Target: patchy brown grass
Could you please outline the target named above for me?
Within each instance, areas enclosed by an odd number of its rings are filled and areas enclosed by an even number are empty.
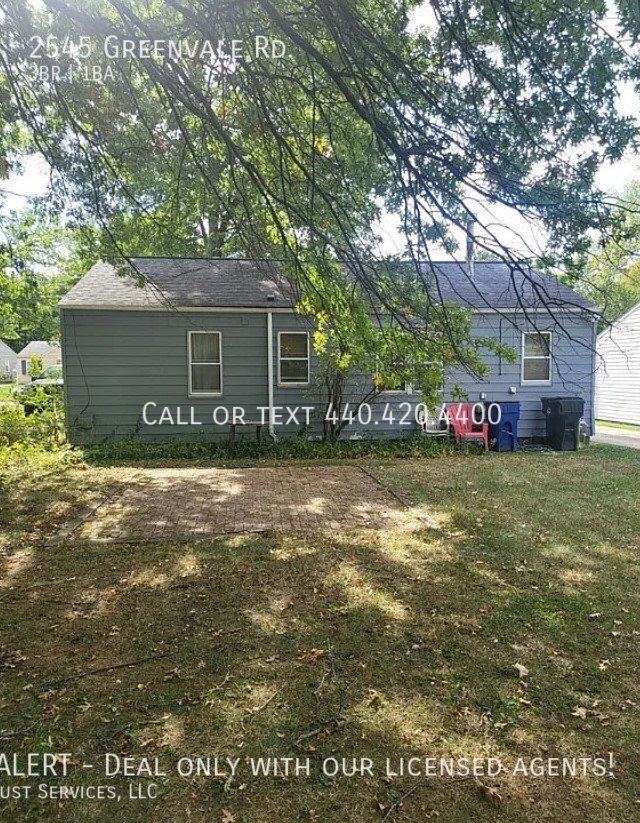
[[[70,541],[48,548],[45,539],[89,500],[98,500],[120,470],[50,467],[10,476],[0,488],[0,752],[69,751],[77,762],[96,762],[93,772],[75,766],[69,784],[105,783],[97,772],[104,752],[159,759],[170,774],[159,779],[160,799],[129,801],[127,780],[110,781],[124,797],[120,803],[14,801],[0,809],[2,819],[157,821],[364,821],[437,819],[441,821],[631,821],[638,818],[640,781],[637,764],[639,606],[640,453],[596,446],[579,454],[478,455],[423,461],[368,461],[368,470],[415,505],[428,525],[416,532],[360,530],[349,533],[236,535],[178,545],[163,542],[110,544]],[[384,778],[384,760],[418,755],[527,757],[541,755],[597,755],[615,753],[615,779],[502,778],[483,782]],[[311,757],[312,777],[252,778],[243,759],[236,781],[227,777],[182,779],[171,771],[178,758],[189,755]],[[324,777],[317,764],[329,757],[371,757],[379,768],[373,778]],[[516,662],[530,672],[519,679]],[[132,660],[132,667],[106,669]]]

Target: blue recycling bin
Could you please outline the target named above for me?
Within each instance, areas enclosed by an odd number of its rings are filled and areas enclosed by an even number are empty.
[[[492,451],[514,451],[518,449],[518,424],[520,413],[520,403],[516,402],[493,403],[494,409],[487,408],[489,420],[489,438]],[[495,418],[495,406],[500,406],[500,420],[496,423],[492,423],[490,419]]]

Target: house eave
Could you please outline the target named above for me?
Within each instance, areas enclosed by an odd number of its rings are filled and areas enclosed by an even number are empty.
[[[114,304],[66,304],[62,301],[59,305],[60,310],[125,311],[200,313],[267,313],[296,314],[295,307],[275,307],[267,306],[263,307],[223,306],[168,306],[164,305],[152,306],[126,306]],[[591,310],[586,307],[569,306],[543,307],[491,307],[481,308],[460,306],[468,309],[471,313],[478,314],[510,313],[524,314],[533,313],[546,314],[563,313],[592,314]]]
[[[514,314],[521,314],[525,315],[530,313],[543,314],[569,313],[578,314],[593,315],[593,310],[587,307],[571,306],[535,307],[524,307],[519,306],[515,307],[489,307],[483,308],[465,307],[474,314],[491,314],[498,313],[505,314],[509,313]]]
[[[280,307],[254,307],[222,306],[216,307],[194,306],[128,306],[104,304],[66,304],[62,301],[59,305],[60,310],[121,311],[143,312],[212,313],[258,313],[265,314],[270,312],[291,314],[296,312],[294,308]]]

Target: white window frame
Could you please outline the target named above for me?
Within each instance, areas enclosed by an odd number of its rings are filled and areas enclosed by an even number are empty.
[[[384,395],[413,395],[414,387],[412,380],[404,383],[404,388],[398,389],[381,389],[379,394]],[[376,356],[376,383],[379,376],[380,358]]]
[[[223,363],[222,340],[222,332],[214,330],[189,330],[187,333],[188,374],[188,393],[189,397],[220,397],[223,393]],[[193,334],[214,334],[218,335],[219,341],[219,363],[213,362],[198,362],[194,363],[192,359],[192,344],[191,342]],[[203,391],[193,390],[192,383],[192,365],[219,365],[220,371],[220,390],[216,392],[214,391]]]
[[[521,385],[533,386],[538,385],[551,385],[552,381],[552,361],[553,331],[523,331],[521,343]],[[525,360],[544,360],[548,362],[549,370],[549,378],[544,380],[537,380],[525,379],[524,372]],[[525,343],[526,337],[532,335],[540,336],[544,335],[548,336],[548,346],[549,354],[545,355],[525,356]]]
[[[413,383],[409,382],[406,382],[403,389],[382,389],[379,394],[388,395],[409,395],[413,394]]]
[[[296,388],[309,386],[310,382],[310,373],[311,359],[309,331],[286,330],[278,331],[277,364],[277,379],[279,388]],[[295,357],[286,357],[282,358],[281,351],[281,338],[283,334],[288,335],[305,335],[307,344],[307,358]],[[287,360],[306,361],[307,365],[307,380],[302,382],[292,382],[290,381],[282,382],[281,375],[281,360]]]

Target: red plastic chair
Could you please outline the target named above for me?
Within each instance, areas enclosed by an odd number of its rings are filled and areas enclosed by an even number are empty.
[[[482,441],[485,451],[489,451],[489,427],[487,422],[479,423],[475,423],[473,417],[473,408],[472,404],[457,403],[447,407],[447,414],[455,438],[455,442],[459,445],[466,441]]]

